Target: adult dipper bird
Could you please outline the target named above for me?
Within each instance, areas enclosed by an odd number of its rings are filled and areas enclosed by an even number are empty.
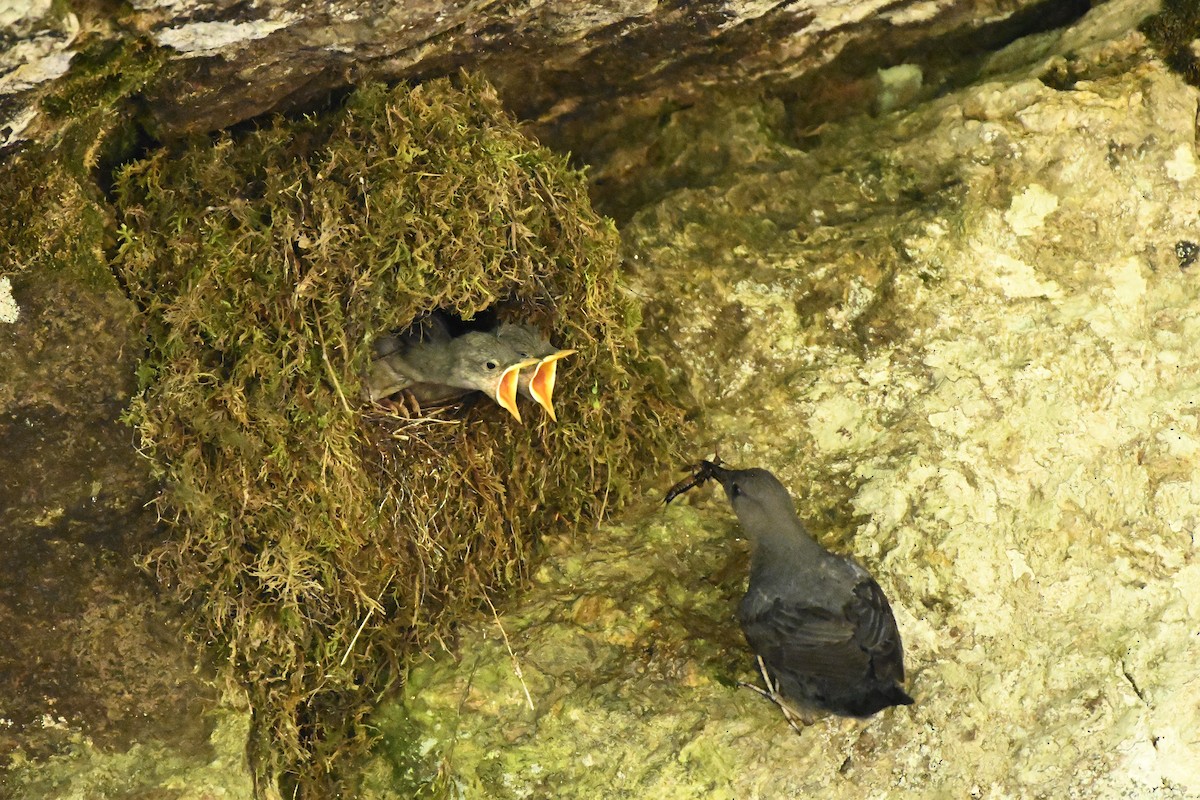
[[[901,638],[888,602],[876,580],[852,559],[830,553],[814,540],[797,516],[789,493],[771,472],[761,469],[728,470],[710,461],[702,461],[691,477],[673,488],[666,501],[712,477],[721,483],[752,546],[749,582],[737,614],[750,648],[755,652],[770,691],[803,707],[818,707],[844,716],[867,717],[889,706],[910,704],[914,701],[903,689],[904,671]]]
[[[537,402],[547,413],[553,421],[557,422],[552,400],[556,377],[557,361],[578,351],[571,349],[559,349],[549,343],[535,327],[529,325],[509,323],[502,323],[494,330],[498,339],[512,347],[523,358],[537,359],[535,368],[530,372],[521,372],[518,383],[519,392]]]
[[[455,337],[433,335],[428,338],[385,335],[374,342],[375,355],[370,365],[366,381],[367,392],[371,400],[378,400],[405,389],[420,406],[427,406],[450,402],[472,391],[483,391],[519,421],[521,417],[515,401],[520,370],[538,363],[535,358],[522,359],[515,350],[490,333],[474,331]]]

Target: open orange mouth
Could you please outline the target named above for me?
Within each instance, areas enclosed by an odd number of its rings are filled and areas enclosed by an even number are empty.
[[[558,422],[552,403],[552,397],[556,379],[557,361],[578,351],[571,349],[559,351],[542,359],[537,365],[530,380],[529,387],[530,394],[537,403],[543,407],[553,421]]]
[[[509,412],[520,422],[521,416],[516,401],[519,384],[520,371],[525,368],[539,363],[537,359],[527,359],[511,365],[504,370],[497,382],[494,398],[499,405]]]

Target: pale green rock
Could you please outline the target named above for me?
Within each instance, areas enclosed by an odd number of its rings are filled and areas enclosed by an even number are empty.
[[[509,798],[1199,797],[1200,597],[1200,270],[1181,269],[1174,244],[1200,237],[1194,129],[1198,95],[1151,57],[1134,26],[1148,4],[1111,1],[1056,39],[1049,36],[984,82],[899,114],[828,127],[806,152],[769,127],[741,148],[773,152],[772,170],[730,170],[703,188],[680,189],[639,213],[625,232],[630,289],[646,299],[647,344],[701,403],[708,427],[694,457],[718,450],[731,465],[770,467],[792,488],[801,514],[826,545],[862,559],[890,596],[905,643],[915,706],[890,710],[864,723],[823,717],[797,737],[770,704],[735,682],[756,679],[733,613],[745,580],[745,553],[725,501],[706,488],[663,511],[652,504],[680,474],[669,465],[629,521],[556,545],[531,594],[516,607],[463,629],[454,653],[417,665],[401,706],[381,712],[381,764],[410,765],[406,776],[435,796]],[[1069,49],[1077,79],[1063,90],[1036,79]],[[370,797],[406,797],[395,770],[377,766]]]
[[[27,760],[19,752],[11,757],[3,790],[14,800],[84,800],[127,798],[169,797],[173,800],[245,800],[252,797],[251,778],[244,764],[245,743],[250,724],[249,712],[227,708],[214,712],[216,720],[206,753],[185,753],[152,741],[117,752],[108,751],[76,733],[70,733],[65,720],[46,719],[45,725],[61,727],[71,737],[61,755],[38,761]]]
[[[0,322],[12,324],[16,322],[19,316],[20,309],[13,297],[12,292],[11,280],[7,277],[0,277]]]
[[[889,112],[904,107],[913,101],[921,90],[923,81],[923,73],[920,67],[914,64],[902,64],[896,66],[878,70],[876,75],[877,93],[875,104],[876,109],[881,112]]]

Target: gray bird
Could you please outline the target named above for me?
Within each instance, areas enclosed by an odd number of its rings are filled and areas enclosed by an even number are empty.
[[[704,460],[692,476],[672,489],[666,501],[712,477],[721,483],[752,546],[749,586],[739,605],[738,618],[771,691],[804,707],[818,707],[845,716],[866,717],[892,705],[910,705],[914,700],[903,690],[904,671],[901,639],[891,608],[879,585],[866,570],[850,558],[830,553],[814,540],[796,514],[788,490],[768,471],[761,469],[733,470]]]
[[[474,331],[453,338],[437,327],[409,336],[385,335],[374,341],[375,354],[366,375],[366,389],[370,400],[377,401],[404,389],[421,407],[453,402],[471,391],[483,391],[519,421],[521,417],[515,401],[521,369],[538,364],[537,358],[522,358],[512,347],[501,341],[493,333]]]
[[[522,324],[502,323],[494,330],[498,339],[512,347],[523,358],[534,358],[537,364],[532,371],[521,373],[518,383],[518,392],[541,405],[553,421],[558,422],[552,403],[552,396],[556,379],[557,361],[578,351],[571,349],[560,349],[554,346],[533,326]]]

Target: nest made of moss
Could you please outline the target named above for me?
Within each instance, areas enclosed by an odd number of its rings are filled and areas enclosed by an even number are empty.
[[[617,291],[615,229],[591,210],[583,176],[521,134],[484,83],[465,76],[412,87],[357,89],[336,112],[162,150],[122,169],[115,184],[122,227],[119,271],[146,314],[150,344],[130,414],[165,483],[160,508],[178,532],[147,561],[196,613],[195,639],[216,644],[230,675],[248,691],[255,723],[249,754],[260,794],[327,794],[346,787],[343,763],[365,743],[362,716],[401,672],[404,656],[445,636],[456,617],[475,612],[526,577],[539,535],[589,525],[620,504],[677,440],[679,413],[658,395],[665,381],[636,352],[637,310]],[[412,420],[364,402],[360,384],[372,341],[382,332],[403,328],[435,308],[469,320],[487,312],[538,324],[559,345],[579,349],[559,373],[557,427],[530,410],[522,426],[485,401]]]

